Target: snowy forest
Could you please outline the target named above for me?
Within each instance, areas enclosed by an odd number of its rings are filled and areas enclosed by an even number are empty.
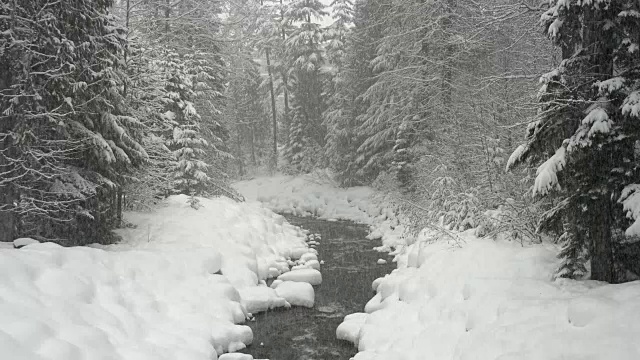
[[[414,230],[431,223],[457,229],[476,228],[482,237],[508,230],[516,238],[538,239],[549,235],[563,245],[558,276],[576,278],[586,274],[585,264],[590,261],[592,279],[623,282],[627,270],[637,272],[638,249],[632,245],[640,230],[634,219],[640,212],[640,182],[638,165],[640,126],[640,4],[636,1],[421,1],[335,0],[329,4],[316,0],[275,1],[147,0],[4,0],[0,8],[1,119],[0,126],[0,241],[28,237],[70,245],[97,238],[109,241],[111,229],[123,226],[122,210],[142,208],[173,193],[188,194],[196,208],[198,195],[222,195],[242,199],[229,185],[230,180],[279,171],[292,174],[330,168],[342,186],[371,185],[392,195],[397,207],[411,216]]]
[[[640,0],[0,0],[0,274],[0,354],[10,360],[166,359],[239,360],[269,357],[273,360],[335,359],[354,355],[357,360],[408,359],[612,359],[639,360],[640,268]],[[305,308],[264,316],[272,308]]]

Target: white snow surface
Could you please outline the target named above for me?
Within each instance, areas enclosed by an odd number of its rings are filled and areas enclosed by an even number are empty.
[[[314,306],[315,295],[313,287],[311,284],[304,282],[284,281],[277,285],[275,291],[278,296],[285,299],[291,306],[301,306],[311,308]]]
[[[322,276],[319,270],[309,268],[299,268],[283,274],[276,279],[286,282],[295,282],[308,283],[314,286],[322,284]],[[282,284],[277,286],[279,288]]]
[[[282,175],[270,177],[262,177],[238,182],[233,185],[248,201],[257,201],[275,212],[300,216],[312,216],[329,221],[348,220],[370,226],[370,239],[376,239],[380,238],[387,247],[401,245],[405,243],[403,235],[405,227],[397,217],[394,210],[384,205],[384,198],[373,189],[365,186],[345,188],[341,188],[332,179],[333,175],[327,170],[318,170],[312,173],[298,176]]]
[[[263,282],[269,274],[276,275],[288,269],[286,261],[309,252],[303,232],[266,208],[224,199],[200,199],[201,208],[196,210],[187,205],[187,196],[172,196],[154,213],[127,213],[125,219],[138,227],[118,231],[125,241],[116,245],[64,248],[52,243],[31,243],[20,249],[0,246],[0,333],[0,358],[14,360],[165,360],[215,360],[222,352],[236,351],[251,343],[253,335],[249,327],[239,324],[249,316],[249,312],[288,305],[287,301]],[[226,355],[219,359],[251,359],[245,355]]]
[[[31,238],[18,238],[13,241],[13,246],[17,248],[19,248],[32,244],[40,243],[38,241]]]
[[[401,251],[397,258],[399,268],[372,284],[376,294],[366,306],[366,314],[349,314],[337,330],[337,337],[354,342],[359,351],[354,360],[404,359],[501,360],[576,359],[603,360],[610,359],[625,360],[640,359],[640,345],[637,341],[640,331],[640,282],[612,285],[594,281],[551,280],[551,275],[558,264],[556,246],[547,244],[522,245],[518,242],[475,238],[473,230],[460,234],[462,241],[426,242],[426,235]]]
[[[353,343],[358,346],[359,333],[366,321],[370,314],[364,313],[354,313],[346,316],[343,321],[336,330],[336,338],[340,340],[345,340]]]

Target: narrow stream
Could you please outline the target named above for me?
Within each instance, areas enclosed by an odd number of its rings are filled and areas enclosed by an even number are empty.
[[[322,220],[285,216],[289,222],[308,230],[313,234],[317,233],[321,235],[320,244],[317,248],[320,260],[324,261],[321,270],[323,277],[323,283],[315,288],[315,306],[311,309],[298,307],[287,310],[274,311],[257,314],[255,321],[248,323],[254,333],[254,343],[243,351],[258,359],[283,360],[347,360],[356,354],[356,348],[350,343],[336,340],[335,331],[345,315],[355,312],[362,312],[365,304],[373,295],[371,287],[372,281],[394,270],[394,265],[386,254],[372,250],[378,243],[365,239],[368,227],[345,221],[330,222]],[[383,265],[376,264],[379,258],[387,259],[388,263]]]

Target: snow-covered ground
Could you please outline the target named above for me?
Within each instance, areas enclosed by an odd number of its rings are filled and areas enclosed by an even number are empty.
[[[173,196],[154,212],[126,214],[126,219],[137,227],[119,231],[125,241],[116,245],[66,248],[50,243],[29,244],[17,250],[3,243],[0,251],[0,359],[15,360],[104,360],[108,359],[139,360],[210,360],[225,352],[239,350],[252,342],[252,331],[241,323],[250,317],[252,312],[290,305],[313,306],[313,288],[309,284],[285,281],[275,289],[266,286],[264,280],[289,271],[289,264],[302,265],[290,259],[315,259],[315,253],[305,242],[304,232],[286,222],[284,218],[262,207],[245,203],[239,204],[227,199],[199,199],[202,206],[198,211],[190,207],[185,196]],[[294,276],[296,281],[319,282],[317,270],[301,269],[312,274]],[[229,355],[222,358],[251,358],[246,355]],[[22,240],[17,245],[29,243]]]
[[[356,360],[411,359],[478,359],[523,360],[554,359],[625,360],[640,359],[640,301],[640,282],[612,285],[593,281],[551,280],[551,275],[557,265],[556,246],[477,238],[469,231],[459,235],[459,241],[442,240],[432,243],[423,238],[405,249],[397,256],[399,268],[389,275],[375,281],[373,286],[377,293],[365,307],[365,313],[348,316],[337,330],[337,337],[356,343],[359,350]]]
[[[381,239],[385,249],[405,243],[404,235],[404,226],[396,216],[394,210],[385,205],[384,198],[373,189],[369,187],[363,187],[340,188],[331,178],[331,172],[319,170],[313,173],[297,176],[282,175],[270,177],[261,177],[235,183],[234,186],[248,201],[261,203],[266,207],[276,212],[301,216],[312,216],[327,220],[349,220],[357,223],[370,225],[371,229],[369,237],[373,239]]]
[[[434,234],[425,229],[417,239],[403,239],[398,236],[397,227],[400,223],[391,211],[376,205],[374,190],[367,188],[338,189],[327,179],[314,174],[297,177],[286,176],[256,179],[240,183],[236,186],[248,199],[260,201],[267,207],[276,211],[303,215],[314,215],[324,219],[342,218],[371,225],[372,239],[382,236],[385,244],[394,246],[398,268],[391,274],[376,280],[372,285],[377,294],[365,306],[365,312],[349,315],[336,331],[337,337],[354,343],[360,349],[354,360],[384,360],[393,359],[412,360],[435,359],[470,360],[640,360],[640,282],[612,285],[593,281],[553,280],[551,276],[558,264],[556,246],[552,244],[530,244],[513,241],[477,238],[471,230],[464,233]]]

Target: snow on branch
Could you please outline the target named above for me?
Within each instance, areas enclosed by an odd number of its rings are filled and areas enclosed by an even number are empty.
[[[623,190],[620,199],[617,201],[623,205],[623,209],[626,213],[627,217],[634,220],[633,224],[625,230],[625,235],[630,236],[636,236],[640,235],[640,184],[631,184],[626,186]]]
[[[558,149],[554,155],[537,168],[535,183],[532,188],[532,197],[538,195],[543,196],[547,194],[552,188],[561,189],[558,182],[557,173],[562,170],[563,170],[566,164],[566,149],[564,145]]]
[[[633,91],[624,101],[622,107],[622,114],[626,116],[632,116],[640,119],[640,91]]]
[[[591,126],[587,136],[592,137],[597,133],[601,133],[605,134],[610,132],[611,126],[611,121],[608,115],[605,110],[600,107],[596,107],[591,110],[583,120],[582,124],[587,126]]]
[[[514,167],[519,163],[522,161],[522,157],[527,147],[525,144],[521,144],[516,148],[510,156],[507,162],[505,170],[507,172]]]
[[[625,78],[621,77],[615,77],[602,81],[597,81],[594,85],[598,88],[600,95],[610,94],[621,89],[624,86]]]

